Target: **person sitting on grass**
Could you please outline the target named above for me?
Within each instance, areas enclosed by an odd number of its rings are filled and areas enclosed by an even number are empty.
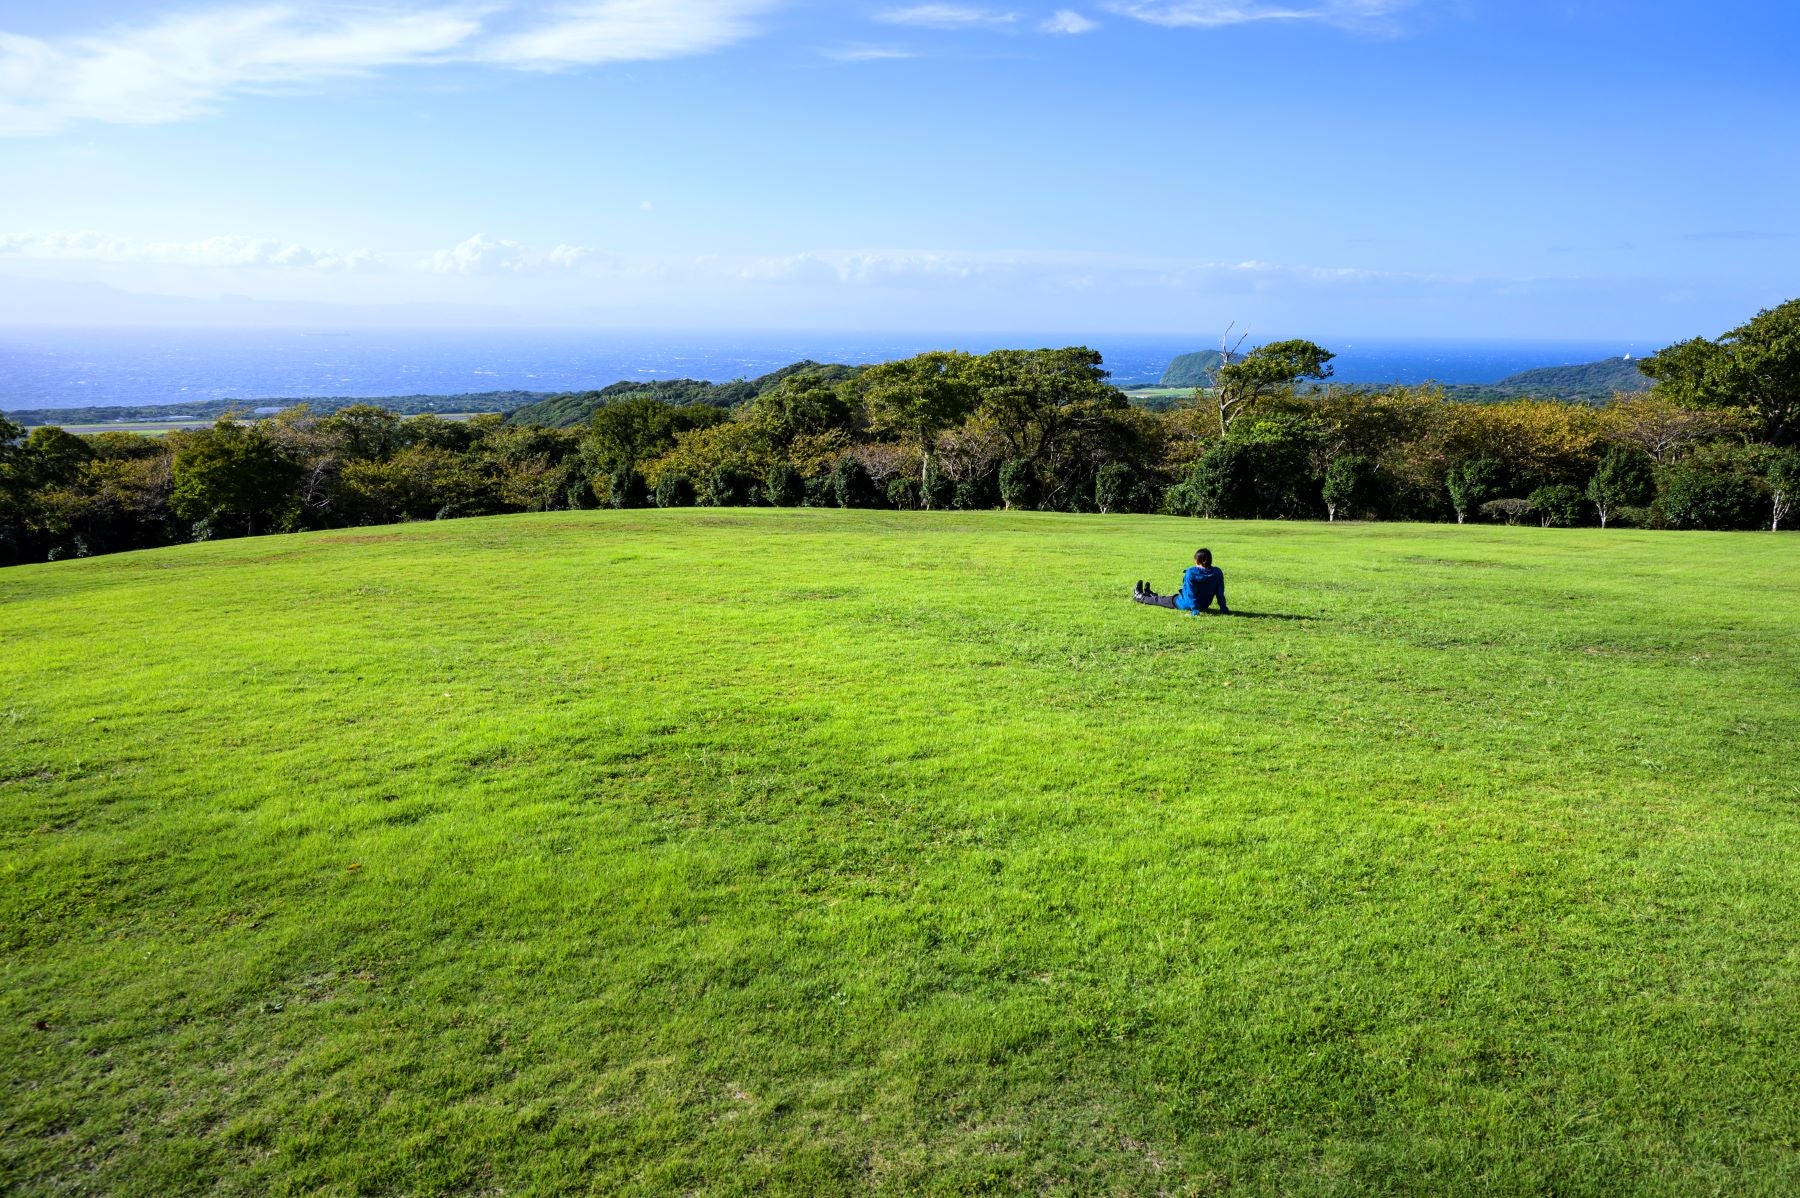
[[[1215,597],[1218,604],[1218,614],[1229,615],[1230,611],[1226,601],[1222,570],[1213,567],[1210,549],[1202,548],[1195,553],[1195,565],[1185,571],[1180,590],[1172,596],[1157,595],[1142,579],[1137,582],[1133,592],[1133,599],[1139,603],[1185,611],[1195,615],[1208,610]]]

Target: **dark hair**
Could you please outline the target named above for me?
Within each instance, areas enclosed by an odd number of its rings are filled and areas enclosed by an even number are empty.
[[[1202,548],[1196,551],[1195,558],[1196,562],[1205,567],[1210,567],[1212,563],[1212,555],[1209,549]]]

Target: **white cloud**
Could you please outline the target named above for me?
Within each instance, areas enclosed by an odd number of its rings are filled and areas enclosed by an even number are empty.
[[[438,273],[475,274],[515,273],[526,268],[525,248],[517,241],[489,239],[486,235],[477,233],[451,249],[438,251],[429,258],[430,269]]]
[[[1059,10],[1040,25],[1040,30],[1046,33],[1075,35],[1087,33],[1099,28],[1099,23],[1073,10]]]
[[[223,7],[80,36],[47,39],[0,32],[0,136],[48,135],[81,120],[152,126],[212,112],[231,95],[318,86],[324,82],[395,67],[478,61],[521,69],[554,69],[573,65],[657,59],[705,53],[754,35],[756,17],[782,0],[599,0],[547,9],[497,0],[486,4],[446,2],[383,7],[375,3],[277,3]]]
[[[877,249],[815,250],[770,255],[628,256],[567,242],[542,251],[515,240],[478,233],[445,250],[333,251],[270,238],[218,236],[195,241],[142,242],[95,232],[0,235],[0,266],[11,260],[39,264],[5,273],[101,278],[117,283],[169,278],[173,267],[203,291],[209,288],[243,294],[291,291],[303,283],[312,298],[361,303],[373,294],[414,301],[506,295],[516,298],[613,294],[621,282],[681,297],[684,304],[735,286],[748,295],[779,287],[782,294],[951,296],[963,287],[1044,296],[1109,290],[1134,293],[1249,294],[1296,289],[1339,291],[1353,287],[1430,284],[1433,280],[1346,267],[1293,266],[1256,261],[1181,260],[1097,253]],[[336,277],[351,270],[359,273],[355,283]]]
[[[545,257],[545,262],[550,266],[566,268],[572,268],[595,255],[597,251],[590,247],[561,244],[551,250]]]
[[[452,10],[303,10],[278,5],[170,17],[150,26],[53,41],[0,33],[0,135],[47,134],[83,119],[141,125],[175,121],[211,110],[221,98],[235,93],[305,85],[385,67],[432,60],[458,48],[479,30],[479,21]]]
[[[757,32],[755,18],[774,7],[774,0],[594,0],[553,9],[548,19],[485,45],[479,56],[506,65],[536,69],[611,62],[664,59],[707,53],[745,39]]]
[[[875,19],[884,23],[925,28],[950,30],[976,28],[1002,28],[1016,24],[1018,13],[996,11],[965,5],[941,3],[929,3],[888,10],[876,14]]]
[[[1103,6],[1115,13],[1166,27],[1214,28],[1265,21],[1310,21],[1350,27],[1376,25],[1417,4],[1420,0],[1314,0],[1298,3],[1266,3],[1261,0],[1116,0]]]
[[[914,59],[919,55],[914,51],[900,47],[859,44],[819,51],[823,56],[834,61],[850,63]]]

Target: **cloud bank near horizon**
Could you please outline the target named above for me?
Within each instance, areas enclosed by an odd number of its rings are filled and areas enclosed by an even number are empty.
[[[1484,313],[1494,335],[1531,335],[1541,303],[1579,301],[1596,312],[1611,311],[1619,294],[1659,292],[1662,328],[1680,330],[1718,300],[1706,291],[1663,280],[1447,276],[1251,260],[1176,259],[1100,253],[869,249],[726,255],[635,255],[566,243],[543,249],[509,238],[477,233],[443,249],[333,249],[241,235],[149,243],[95,233],[0,234],[0,323],[72,323],[278,324],[282,318],[380,325],[383,318],[448,327],[545,324],[591,327],[710,328],[784,327],[813,329],[1080,328],[1130,332],[1249,319],[1264,327],[1349,327],[1359,321],[1403,324],[1417,335],[1431,335],[1434,315]],[[1571,330],[1582,335],[1641,335],[1647,330],[1622,324]]]

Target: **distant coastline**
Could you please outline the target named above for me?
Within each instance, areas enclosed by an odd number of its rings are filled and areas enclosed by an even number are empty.
[[[601,389],[616,382],[692,379],[716,383],[755,378],[802,359],[859,366],[945,347],[978,352],[1007,347],[1087,344],[1103,354],[1114,383],[1127,390],[1156,386],[1175,358],[1206,344],[1209,335],[1092,335],[1076,332],[924,334],[633,333],[352,331],[320,330],[280,331],[37,329],[0,327],[0,409],[10,413],[176,406],[195,413],[225,410],[205,405],[278,406],[301,400],[312,403],[420,401],[419,411],[443,411],[442,403],[474,396],[519,394],[526,403],[557,394]],[[1327,336],[1315,338],[1337,354],[1335,379],[1342,383],[1488,385],[1532,368],[1574,365],[1658,350],[1662,341],[1377,339]]]

